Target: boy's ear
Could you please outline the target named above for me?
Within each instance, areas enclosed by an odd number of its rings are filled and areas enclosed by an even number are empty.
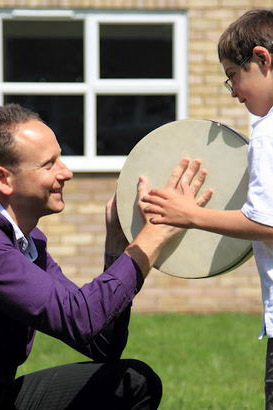
[[[253,49],[253,57],[255,57],[257,62],[261,64],[263,66],[271,67],[272,65],[273,60],[272,59],[272,55],[265,47],[259,46],[255,46]]]
[[[11,172],[7,169],[4,167],[0,166],[0,194],[7,196],[10,196],[13,192],[13,188],[11,182]]]

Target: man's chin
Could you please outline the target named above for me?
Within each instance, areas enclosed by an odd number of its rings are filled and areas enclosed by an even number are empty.
[[[44,216],[58,213],[62,212],[65,206],[65,203],[63,202],[61,202],[57,205],[53,205],[49,207],[45,210]]]

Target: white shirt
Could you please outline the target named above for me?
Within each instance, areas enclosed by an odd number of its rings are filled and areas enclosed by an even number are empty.
[[[25,236],[9,214],[0,203],[0,213],[12,224],[15,234],[16,239],[18,243],[20,250],[26,257],[32,261],[32,262],[36,260],[38,256],[38,253],[35,245],[31,237],[27,237]]]
[[[249,187],[246,203],[242,206],[242,211],[246,217],[256,222],[273,227],[273,106],[266,116],[260,118],[252,124],[252,136],[249,143],[248,154]],[[273,240],[271,241],[253,241],[253,249],[255,258],[261,281],[262,297],[264,306],[263,323],[261,332],[259,338],[262,338],[265,334],[272,339],[273,335]]]

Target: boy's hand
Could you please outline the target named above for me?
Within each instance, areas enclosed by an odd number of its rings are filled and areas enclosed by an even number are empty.
[[[205,181],[207,174],[207,170],[203,169],[200,170],[201,164],[199,160],[190,161],[188,158],[184,158],[174,170],[164,190],[151,190],[148,194],[143,196],[142,201],[144,203],[148,203],[151,205],[143,206],[143,212],[150,217],[150,222],[154,224],[166,224],[182,228],[191,228],[191,215],[194,214],[194,210],[199,206],[205,206],[211,198],[213,193],[211,189],[206,190],[198,200],[195,199]],[[156,216],[152,215],[150,214],[156,214]]]
[[[164,197],[152,195],[148,195],[149,190],[147,178],[140,178],[138,185],[138,204],[145,222],[144,226],[135,239],[131,242],[124,252],[134,259],[140,268],[145,278],[156,261],[162,249],[170,239],[183,230],[179,225],[163,223],[159,222],[154,224],[153,220],[158,217],[158,210],[162,211],[160,205],[149,205],[147,208],[147,203],[144,198],[164,202]],[[166,185],[166,189],[162,191],[165,194],[176,194],[180,196],[184,194],[184,183],[188,186],[191,195],[194,199],[206,179],[207,171],[199,171],[201,165],[200,161],[191,161],[186,157],[174,169]],[[208,190],[198,201],[198,205],[205,205],[211,197],[212,191]],[[181,185],[181,177],[185,181]],[[150,213],[153,208],[157,212]],[[196,179],[193,178],[197,175]]]
[[[171,226],[155,226],[155,224],[151,223],[152,218],[157,216],[156,214],[152,213],[146,211],[147,204],[141,199],[146,196],[150,190],[149,185],[149,180],[141,176],[139,179],[137,190],[138,190],[138,206],[144,221],[144,225],[146,229],[151,229],[151,232],[156,232],[157,235],[163,239],[166,238],[166,239],[171,237],[183,229],[177,227]]]

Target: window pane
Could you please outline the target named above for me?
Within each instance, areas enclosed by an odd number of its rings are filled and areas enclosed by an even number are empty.
[[[172,61],[172,24],[100,24],[100,78],[172,78],[173,74]]]
[[[19,82],[83,82],[83,23],[78,21],[3,21],[4,45],[4,81]]]
[[[119,96],[105,95],[97,96],[97,155],[128,155],[137,142],[152,130],[168,122],[175,120],[175,96],[171,95],[167,96],[151,95],[126,95]]]
[[[53,96],[5,95],[4,100],[5,104],[10,103],[18,103],[39,113],[41,117],[53,130],[62,148],[62,155],[84,155],[83,134],[83,96]]]

